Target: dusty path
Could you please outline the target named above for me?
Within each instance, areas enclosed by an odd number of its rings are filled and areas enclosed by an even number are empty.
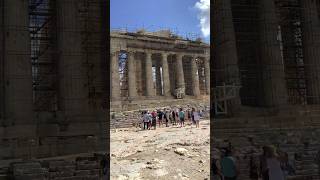
[[[127,129],[123,129],[111,132],[111,179],[114,180],[130,179],[134,180],[143,179],[187,179],[198,180],[209,179],[210,143],[210,125],[208,120],[202,120],[200,123],[200,128],[198,128],[187,126],[182,128],[174,127],[167,127],[157,128],[157,130],[148,130],[142,131],[135,128]]]

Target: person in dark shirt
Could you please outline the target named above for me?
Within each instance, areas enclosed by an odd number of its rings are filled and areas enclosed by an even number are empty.
[[[176,114],[174,110],[172,110],[172,111],[171,114],[172,112],[171,118],[172,116],[172,125],[176,125]]]
[[[159,126],[160,128],[163,122],[162,121],[163,117],[163,113],[160,109],[158,112],[158,120]]]
[[[185,114],[182,108],[180,108],[179,115],[180,121],[181,123],[181,127],[184,127],[184,124]]]

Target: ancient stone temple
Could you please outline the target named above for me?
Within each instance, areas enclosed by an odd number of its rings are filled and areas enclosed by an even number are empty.
[[[117,31],[111,32],[111,64],[110,68],[111,76],[111,109],[115,111],[119,110],[142,109],[146,106],[152,107],[160,102],[162,106],[176,104],[171,100],[190,100],[192,99],[199,100],[205,97],[209,100],[210,84],[210,55],[209,53],[210,49],[209,45],[198,40],[190,40],[179,37],[166,30],[151,33],[142,30],[137,32],[123,32]]]
[[[320,148],[320,142],[318,138],[320,130],[319,77],[320,28],[319,24],[320,10],[320,2],[316,0],[263,0],[249,1],[227,0],[216,0],[213,5],[213,28],[213,45],[214,49],[213,60],[214,73],[213,77],[215,100],[213,105],[215,112],[214,133],[215,141],[214,146],[218,149],[222,146],[226,146],[225,142],[231,142],[240,157],[242,173],[240,179],[249,179],[250,157],[255,159],[260,152],[263,145],[274,145],[281,151],[288,154],[289,161],[295,162],[294,169],[296,170],[292,177],[303,177],[307,179],[319,178],[319,162],[316,158]]]
[[[71,0],[46,0],[42,1],[30,0],[2,0],[0,4],[0,99],[0,159],[1,167],[7,166],[9,162],[66,155],[102,151],[106,150],[107,124],[106,120],[107,78],[107,35],[105,31],[106,13],[105,15],[106,2],[98,0],[87,0],[83,1]],[[41,169],[40,164],[28,167]],[[20,179],[29,179],[22,174]],[[0,175],[4,172],[0,169]]]

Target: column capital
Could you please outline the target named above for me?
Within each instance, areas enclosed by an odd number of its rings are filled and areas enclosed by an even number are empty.
[[[161,52],[161,56],[163,57],[167,57],[172,53],[168,52]]]
[[[112,51],[110,54],[110,56],[114,56],[119,55],[120,51]]]
[[[178,57],[181,58],[186,55],[184,54],[186,53],[175,53],[175,54],[177,57],[178,59]]]
[[[154,54],[155,52],[155,50],[148,49],[144,49],[143,52],[147,54]]]
[[[126,55],[132,57],[133,56],[135,52],[133,51],[127,51],[126,53],[128,54]]]
[[[144,52],[146,56],[147,57],[151,58],[154,52],[149,50],[148,50],[144,51]]]

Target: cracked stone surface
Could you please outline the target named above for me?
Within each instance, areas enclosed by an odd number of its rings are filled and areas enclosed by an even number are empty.
[[[136,180],[141,179],[202,179],[209,178],[210,150],[210,127],[209,120],[202,120],[200,123],[200,128],[188,125],[182,128],[174,126],[158,128],[155,130],[138,130],[135,128],[119,129],[111,132],[111,179],[115,180],[126,179]],[[181,156],[174,151],[183,149],[185,155]]]

